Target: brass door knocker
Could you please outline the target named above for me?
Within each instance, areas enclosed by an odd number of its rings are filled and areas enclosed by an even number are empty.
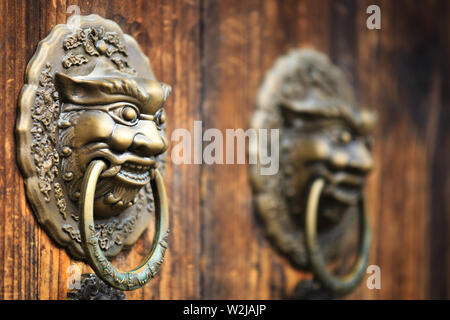
[[[273,68],[267,72],[258,94],[256,108],[250,126],[257,129],[280,129],[280,171],[274,175],[260,175],[260,164],[250,166],[250,172],[256,210],[262,221],[268,236],[276,248],[289,259],[292,264],[299,269],[312,271],[315,280],[300,282],[293,298],[315,298],[338,297],[350,292],[359,284],[366,268],[370,243],[370,232],[367,209],[364,203],[363,188],[366,177],[372,168],[370,132],[376,120],[375,113],[357,107],[351,87],[340,70],[332,64],[326,56],[311,49],[295,50],[277,60]],[[333,275],[326,266],[350,249],[359,228],[359,249],[355,264],[349,273],[343,276]],[[264,144],[250,148],[250,152],[267,154]]]
[[[45,39],[40,42],[35,54],[27,66],[26,79],[19,101],[19,113],[16,131],[18,142],[18,161],[25,179],[27,197],[38,220],[52,239],[65,248],[74,258],[88,262],[97,275],[112,287],[122,290],[132,290],[142,287],[158,273],[167,247],[169,221],[167,200],[162,175],[168,143],[165,134],[164,103],[170,93],[170,86],[158,82],[152,72],[149,61],[131,36],[124,34],[115,22],[94,15],[84,16],[72,16],[66,25],[57,25]],[[150,253],[141,265],[128,272],[117,271],[107,259],[116,256],[124,246],[132,246],[152,221],[155,225],[153,246]]]
[[[85,251],[90,265],[101,278],[115,288],[123,290],[131,290],[139,288],[147,283],[158,271],[163,260],[167,244],[165,237],[168,232],[168,209],[163,179],[157,168],[152,172],[153,178],[151,182],[156,208],[156,228],[152,250],[143,263],[135,269],[127,272],[117,271],[105,257],[99,244],[99,239],[95,232],[94,213],[94,195],[96,190],[98,178],[107,166],[105,162],[101,160],[94,160],[89,165],[84,178],[81,191],[81,215],[80,224],[81,236]]]

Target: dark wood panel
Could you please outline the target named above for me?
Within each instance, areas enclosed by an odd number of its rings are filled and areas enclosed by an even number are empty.
[[[448,298],[448,289],[441,290],[439,286],[449,288],[445,282],[450,270],[448,263],[447,235],[450,226],[448,222],[449,211],[445,204],[448,198],[448,163],[437,168],[433,164],[435,158],[448,157],[448,151],[437,144],[437,135],[441,136],[443,145],[448,144],[448,129],[442,123],[442,118],[448,111],[448,103],[444,99],[443,81],[448,75],[447,57],[449,41],[444,24],[448,19],[449,7],[446,1],[429,1],[418,4],[412,1],[360,1],[356,10],[363,13],[369,4],[378,3],[382,13],[382,30],[372,31],[365,28],[365,17],[361,15],[357,18],[357,50],[353,57],[357,67],[353,73],[359,88],[359,96],[362,104],[377,110],[380,119],[375,134],[375,151],[376,169],[370,180],[368,192],[371,201],[375,243],[372,249],[370,263],[380,265],[382,274],[382,291],[369,291],[362,288],[351,297],[392,299],[399,298],[415,299],[436,298]],[[439,170],[437,181],[433,177],[433,170]],[[440,252],[436,251],[440,244]]]

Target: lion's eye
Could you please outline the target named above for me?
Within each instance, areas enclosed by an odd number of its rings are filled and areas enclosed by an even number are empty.
[[[156,112],[154,120],[156,124],[158,127],[163,125],[164,124],[166,120],[166,116],[164,111],[165,110],[161,109]]]
[[[117,122],[128,125],[135,125],[138,120],[140,116],[139,110],[136,106],[129,104],[123,104],[113,108],[109,111],[110,114]]]
[[[345,144],[350,142],[352,139],[352,135],[348,130],[344,130],[340,133],[339,138],[339,140],[340,142]]]
[[[135,122],[133,121],[137,120],[138,115],[136,110],[133,108],[129,106],[125,106],[122,110],[122,115],[123,119],[130,122]]]
[[[333,142],[340,144],[346,144],[352,141],[353,137],[351,132],[348,129],[344,128],[334,128],[332,129],[331,130],[331,137]]]

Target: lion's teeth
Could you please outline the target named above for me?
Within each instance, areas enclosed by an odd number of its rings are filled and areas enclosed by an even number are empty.
[[[114,194],[110,193],[106,195],[105,198],[106,203],[111,204],[113,204],[117,202],[119,200],[115,198]]]
[[[117,174],[124,178],[130,180],[141,183],[145,182],[149,179],[150,175],[150,166],[141,165],[134,163],[123,163],[122,166],[122,170]]]
[[[110,177],[114,176],[120,171],[121,167],[120,165],[116,165],[102,172],[101,177],[103,178]]]

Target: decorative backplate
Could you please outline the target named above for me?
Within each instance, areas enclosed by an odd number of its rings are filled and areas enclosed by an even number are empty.
[[[124,34],[116,23],[96,15],[71,17],[66,25],[56,25],[49,35],[39,43],[35,54],[27,66],[26,79],[19,101],[19,114],[16,132],[18,141],[18,160],[25,179],[28,199],[38,220],[54,240],[77,259],[85,259],[81,244],[79,202],[82,179],[89,161],[100,158],[111,166],[101,175],[95,196],[95,229],[101,249],[108,258],[117,255],[124,246],[131,246],[148,226],[155,210],[147,162],[159,163],[160,171],[164,168],[166,144],[163,105],[171,88],[156,81],[148,59],[131,36]],[[142,126],[140,112],[153,121],[150,134],[160,145],[147,148],[145,135],[136,134]],[[138,135],[132,143],[126,139],[129,135]]]
[[[357,204],[362,195],[362,191],[366,174],[373,168],[368,134],[375,120],[374,113],[356,107],[352,89],[342,72],[330,62],[326,56],[313,50],[294,50],[277,60],[272,69],[268,71],[258,93],[257,104],[251,123],[251,128],[262,129],[280,129],[280,169],[276,175],[260,175],[260,165],[251,165],[250,170],[256,210],[263,223],[267,233],[276,248],[289,258],[296,267],[303,269],[309,269],[309,260],[305,244],[305,207],[312,182],[319,177],[324,178],[326,183],[319,209],[318,222],[318,242],[325,258],[329,261],[337,257],[354,239],[354,234],[347,230],[357,230]],[[257,148],[250,148],[251,152],[271,153],[262,145]]]

